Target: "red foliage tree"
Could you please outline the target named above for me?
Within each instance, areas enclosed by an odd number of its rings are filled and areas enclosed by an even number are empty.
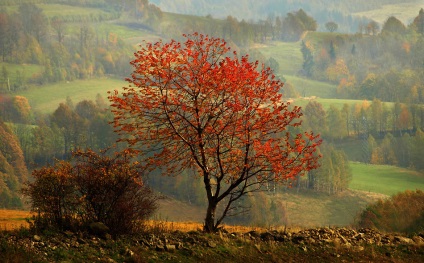
[[[123,141],[127,142],[129,147],[138,148],[144,152],[145,164],[154,167],[167,167],[163,170],[167,175],[176,174],[186,169],[196,169],[199,176],[203,178],[208,204],[205,221],[205,231],[215,231],[226,216],[237,212],[235,202],[247,193],[261,190],[264,185],[272,181],[283,182],[316,167],[318,156],[315,151],[320,142],[318,136],[308,133],[292,135],[288,128],[300,126],[300,107],[289,108],[289,104],[282,102],[280,93],[283,83],[276,79],[269,68],[258,69],[258,62],[250,63],[246,55],[239,59],[234,51],[232,58],[228,56],[230,49],[224,40],[196,34],[186,36],[186,40],[183,44],[173,40],[168,43],[147,43],[135,54],[135,58],[131,63],[134,68],[133,76],[127,80],[130,84],[121,94],[117,91],[110,94],[114,116],[114,124]],[[224,203],[220,210],[220,216],[216,215],[218,203]]]

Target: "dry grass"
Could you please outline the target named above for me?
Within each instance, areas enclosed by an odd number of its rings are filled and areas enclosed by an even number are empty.
[[[157,220],[150,220],[145,223],[147,228],[154,231],[165,232],[181,231],[183,232],[198,231],[202,231],[203,227],[202,223],[196,222],[173,222]],[[231,233],[246,233],[250,231],[264,232],[270,230],[284,231],[291,232],[298,232],[304,228],[298,227],[291,227],[286,229],[285,227],[281,227],[269,229],[267,228],[252,226],[228,225],[223,224],[222,228]]]
[[[13,210],[7,210],[1,209],[0,212],[0,230],[11,230],[16,229],[22,227],[29,227],[28,223],[26,219],[31,217],[32,215],[29,211]]]
[[[183,232],[196,231],[200,231],[204,228],[203,227],[202,223],[194,222],[172,222],[156,220],[151,220],[147,221],[147,227],[148,227],[166,232],[170,232],[178,230]],[[257,227],[241,226],[223,225],[224,229],[230,232],[246,232],[254,230],[259,231],[264,230],[263,228]]]
[[[28,222],[25,220],[33,215],[29,211],[11,210],[6,210],[0,209],[0,230],[9,230],[16,229],[22,227],[28,227]],[[168,232],[176,231],[177,230],[185,232],[202,230],[203,227],[201,223],[195,222],[174,222],[159,220],[149,220],[146,227],[158,230]],[[236,226],[224,225],[225,229],[230,232],[246,232],[254,230],[258,231],[265,230],[258,227]]]
[[[196,222],[174,222],[162,220],[147,220],[146,225],[147,229],[154,231],[163,232],[167,232],[180,231],[184,232],[197,231],[201,231],[203,227],[202,223]],[[32,213],[28,211],[14,210],[10,210],[0,209],[0,230],[11,230],[29,226],[27,219],[32,217]],[[281,231],[296,232],[302,229],[300,228],[295,228],[285,229],[282,227],[272,229],[268,229],[260,227],[252,226],[226,225],[225,224],[221,226],[227,231],[231,233],[246,233],[250,231],[264,232],[268,230],[276,230]]]

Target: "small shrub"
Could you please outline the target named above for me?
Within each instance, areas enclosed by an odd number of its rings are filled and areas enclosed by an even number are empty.
[[[389,199],[384,201],[381,200],[374,204],[369,205],[360,215],[357,224],[358,227],[373,228],[383,231],[390,232],[398,232],[409,233],[420,232],[424,230],[424,192],[420,190],[414,191],[407,191],[393,196]]]
[[[33,172],[34,182],[27,184],[22,192],[30,198],[32,210],[38,214],[34,218],[34,226],[38,228],[52,227],[62,229],[70,229],[85,226],[92,222],[102,222],[109,228],[112,235],[129,234],[138,230],[141,221],[146,219],[156,210],[158,197],[147,187],[143,185],[141,172],[137,162],[132,162],[135,153],[128,151],[118,152],[110,156],[106,155],[107,149],[99,154],[87,149],[87,151],[77,151],[73,153],[74,163],[63,161],[57,163],[52,167],[46,167]]]

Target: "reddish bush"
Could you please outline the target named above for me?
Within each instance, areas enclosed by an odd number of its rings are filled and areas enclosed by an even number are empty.
[[[420,190],[408,191],[392,196],[391,198],[384,201],[381,200],[374,204],[368,206],[361,214],[357,223],[358,227],[375,228],[382,231],[393,232],[403,232],[405,233],[420,232],[424,231],[424,192]]]
[[[147,187],[143,185],[140,170],[136,162],[132,162],[134,156],[132,152],[126,151],[116,153],[112,156],[107,156],[104,150],[100,155],[88,149],[87,151],[75,151],[73,155],[75,162],[71,163],[63,161],[56,164],[52,167],[48,167],[33,171],[34,182],[27,184],[23,191],[31,200],[32,210],[39,213],[35,223],[39,225],[42,223],[62,229],[71,227],[87,225],[92,222],[102,222],[109,227],[111,234],[115,235],[132,233],[141,225],[139,221],[147,218],[156,210],[158,197]]]

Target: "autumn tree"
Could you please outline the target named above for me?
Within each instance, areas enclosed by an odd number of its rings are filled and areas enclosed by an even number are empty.
[[[319,192],[325,192],[329,194],[334,194],[348,189],[349,184],[352,178],[352,173],[349,166],[349,162],[347,156],[343,151],[335,149],[332,145],[324,143],[319,149],[321,152],[323,157],[320,160],[320,167],[317,169],[308,173],[307,184],[307,189],[312,189]]]
[[[329,21],[331,22],[327,22],[325,25],[326,29],[330,32],[333,32],[337,30],[338,28],[338,24],[333,21]]]
[[[419,12],[419,15],[416,17],[411,25],[415,28],[418,33],[424,34],[424,10],[422,7]]]
[[[115,127],[120,136],[120,141],[126,142],[128,147],[141,149],[144,165],[153,169],[160,166],[165,175],[178,175],[188,169],[196,170],[196,178],[202,178],[208,203],[207,207],[204,230],[209,232],[216,231],[225,217],[239,212],[236,205],[238,200],[248,193],[262,190],[264,185],[270,182],[283,182],[318,166],[318,155],[314,153],[319,142],[318,136],[308,132],[292,135],[289,130],[300,125],[301,112],[299,107],[289,107],[289,104],[282,102],[280,93],[283,83],[275,79],[270,68],[258,69],[258,62],[250,62],[247,56],[238,57],[235,51],[230,57],[230,49],[224,40],[195,33],[191,35],[185,35],[186,40],[183,44],[174,40],[169,42],[145,43],[135,54],[135,58],[131,63],[135,70],[127,81],[131,84],[121,92],[115,91],[110,94]]]
[[[370,35],[377,35],[377,34],[379,30],[379,25],[378,23],[374,21],[371,21],[367,24],[366,29],[366,33]]]
[[[303,58],[303,62],[302,67],[303,70],[305,75],[309,77],[312,76],[314,67],[313,47],[311,45],[309,42],[305,43],[302,39],[301,48],[301,50]]]
[[[401,34],[405,32],[406,31],[406,27],[400,20],[393,16],[390,16],[383,25],[381,32],[384,33],[394,33]]]
[[[19,6],[19,16],[22,22],[24,33],[34,36],[38,43],[40,42],[42,37],[46,36],[47,22],[47,17],[43,14],[43,10],[36,5],[31,3],[24,3]]]
[[[304,114],[306,118],[306,122],[309,127],[313,130],[318,131],[321,133],[323,132],[325,133],[328,129],[326,121],[326,112],[322,105],[319,102],[315,101],[310,101],[306,106],[304,109]]]
[[[16,137],[3,121],[0,120],[0,207],[17,208],[23,206],[18,192],[22,183],[27,180],[27,175],[28,173],[24,158],[23,153],[20,147],[18,139]]]

